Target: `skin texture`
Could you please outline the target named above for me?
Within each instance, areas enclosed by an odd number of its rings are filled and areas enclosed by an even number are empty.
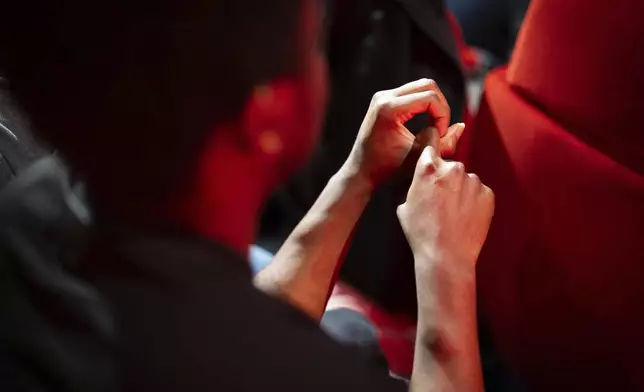
[[[413,374],[411,386],[413,390],[428,390],[447,391],[483,391],[482,378],[477,337],[475,273],[476,261],[487,234],[494,211],[494,196],[491,190],[482,184],[476,175],[466,173],[462,163],[443,161],[438,152],[439,148],[438,135],[434,135],[420,157],[406,201],[398,210],[399,219],[414,254],[419,313]]]
[[[464,129],[462,123],[449,127],[449,106],[435,82],[425,79],[375,94],[356,139],[354,147],[342,168],[331,180],[314,205],[277,254],[274,262],[255,279],[256,286],[268,294],[289,302],[317,321],[322,315],[345,247],[356,223],[376,187],[429,142],[435,143],[433,153],[422,153],[407,201],[401,209],[400,218],[416,256],[420,310],[418,347],[411,386],[415,390],[481,390],[481,381],[476,336],[473,267],[489,221],[468,219],[481,205],[474,203],[482,186],[466,185],[478,181],[461,171],[449,170],[456,164],[440,161],[439,153],[452,153]],[[198,233],[227,245],[245,256],[253,239],[261,206],[272,190],[306,161],[315,146],[323,116],[326,97],[326,63],[320,48],[321,14],[316,2],[306,0],[301,22],[301,71],[296,75],[269,82],[261,86],[248,99],[245,109],[236,122],[218,125],[204,149],[197,166],[195,191],[179,204],[170,208],[176,220]],[[403,125],[417,113],[430,113],[437,128],[417,140]],[[473,235],[463,238],[458,231],[471,223]],[[433,172],[418,169],[427,166],[428,157],[437,164]],[[447,201],[456,194],[469,195],[457,204]],[[451,213],[435,213],[446,205]],[[438,342],[449,343],[447,351]],[[456,213],[464,205],[466,213]]]
[[[256,277],[255,285],[268,293],[285,298],[317,321],[322,316],[335,274],[341,264],[343,250],[348,244],[351,233],[378,184],[385,180],[400,167],[414,148],[418,149],[427,132],[417,140],[403,125],[413,115],[429,111],[437,119],[443,119],[442,123],[437,122],[443,129],[442,145],[445,153],[450,153],[465,129],[461,123],[448,129],[446,125],[449,117],[449,108],[437,85],[432,80],[419,80],[393,90],[376,93],[357,136],[353,150],[340,171],[333,177],[309,212],[295,229],[275,256],[273,263]]]

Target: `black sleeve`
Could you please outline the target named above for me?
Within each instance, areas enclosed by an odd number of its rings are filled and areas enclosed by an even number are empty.
[[[366,359],[354,348],[340,345],[324,333],[317,324],[297,310],[258,291],[252,284],[250,271],[244,260],[210,243],[198,245],[195,240],[178,240],[167,237],[135,240],[129,233],[124,244],[105,248],[96,244],[80,272],[105,295],[113,310],[119,334],[116,352],[121,369],[120,391],[162,391],[309,392],[373,392],[406,391],[406,384],[389,377],[388,371]]]
[[[123,391],[153,390],[158,391],[240,391],[311,392],[407,391],[406,383],[390,378],[387,370],[364,358],[357,349],[343,346],[332,340],[313,322],[292,308],[267,297],[250,287],[240,289],[231,285],[227,291],[221,291],[221,282],[210,282],[220,288],[215,292],[207,289],[178,293],[169,288],[143,289],[138,284],[136,289],[118,290],[116,301],[121,304],[119,312],[122,320],[122,331],[128,331],[122,338]]]
[[[256,355],[259,346],[262,355],[256,357],[253,363],[255,369],[262,369],[257,372],[258,378],[249,381],[258,383],[253,386],[249,385],[249,391],[261,386],[275,386],[268,390],[297,391],[331,391],[335,392],[378,391],[407,391],[406,383],[390,378],[387,366],[380,364],[359,347],[352,345],[343,345],[332,339],[313,322],[297,311],[286,305],[276,304],[274,310],[269,305],[266,310],[274,315],[266,314],[273,319],[266,327],[259,329],[255,334],[248,330],[248,356]]]

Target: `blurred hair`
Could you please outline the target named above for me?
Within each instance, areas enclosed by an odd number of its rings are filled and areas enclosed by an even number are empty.
[[[3,21],[0,25],[0,70],[8,80],[12,94],[29,115],[40,136],[64,154],[74,168],[87,178],[90,188],[100,189],[98,193],[126,193],[126,189],[114,192],[114,187],[126,187],[132,197],[142,197],[147,193],[169,192],[190,187],[190,177],[201,147],[217,124],[235,121],[254,87],[278,77],[298,73],[300,58],[298,32],[303,0],[160,0],[156,1],[118,0],[18,0],[2,6]]]

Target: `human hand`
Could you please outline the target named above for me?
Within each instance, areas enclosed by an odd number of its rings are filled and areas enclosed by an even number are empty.
[[[477,258],[486,238],[494,211],[494,193],[482,183],[476,175],[466,173],[462,163],[445,161],[439,156],[438,150],[439,146],[438,133],[434,130],[429,144],[422,153],[416,167],[413,181],[408,193],[406,202],[399,207],[397,212],[401,225],[414,254],[418,268],[432,267],[446,259],[446,264],[439,267],[466,273],[473,273]],[[429,264],[419,266],[419,262]]]
[[[414,146],[416,137],[403,125],[417,114],[428,112],[433,119],[440,136],[440,153],[446,155],[452,155],[464,130],[464,124],[456,124],[448,128],[450,117],[450,108],[444,96],[435,82],[428,79],[421,79],[392,90],[382,91],[375,94],[360,129],[355,144],[346,163],[376,186],[385,180],[399,168]]]

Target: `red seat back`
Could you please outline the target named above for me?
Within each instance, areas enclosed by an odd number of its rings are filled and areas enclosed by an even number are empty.
[[[485,95],[479,115],[470,128],[469,148],[461,157],[497,194],[497,212],[478,266],[480,305],[495,342],[510,368],[515,369],[529,390],[644,390],[644,283],[644,87],[644,64],[641,47],[644,40],[644,2],[638,0],[607,2],[588,1],[533,0],[509,68],[494,71],[486,82]]]
[[[644,215],[644,178],[582,142],[518,96],[506,82],[506,71],[500,70],[491,75],[486,84],[486,97],[478,119],[472,128],[472,148],[469,154],[469,167],[494,189],[497,197],[497,210],[491,230],[478,264],[480,303],[496,344],[510,367],[517,371],[530,390],[601,390],[644,390],[644,372],[640,369],[644,350]]]
[[[507,82],[552,119],[565,126],[568,131],[627,166],[644,175],[644,133],[639,125],[644,122],[644,0],[616,0],[612,2],[593,0],[533,0],[517,42],[516,48],[507,72]]]
[[[639,47],[644,39],[644,24],[638,20],[644,15],[644,2],[636,0],[615,2],[535,0],[531,7],[509,68],[496,71],[488,77],[482,108],[470,131],[469,149],[462,158],[497,194],[497,213],[480,259],[478,273],[481,308],[500,352],[531,390],[644,390],[644,372],[640,369],[644,350],[644,206],[644,104],[641,91],[644,87],[644,65]]]

